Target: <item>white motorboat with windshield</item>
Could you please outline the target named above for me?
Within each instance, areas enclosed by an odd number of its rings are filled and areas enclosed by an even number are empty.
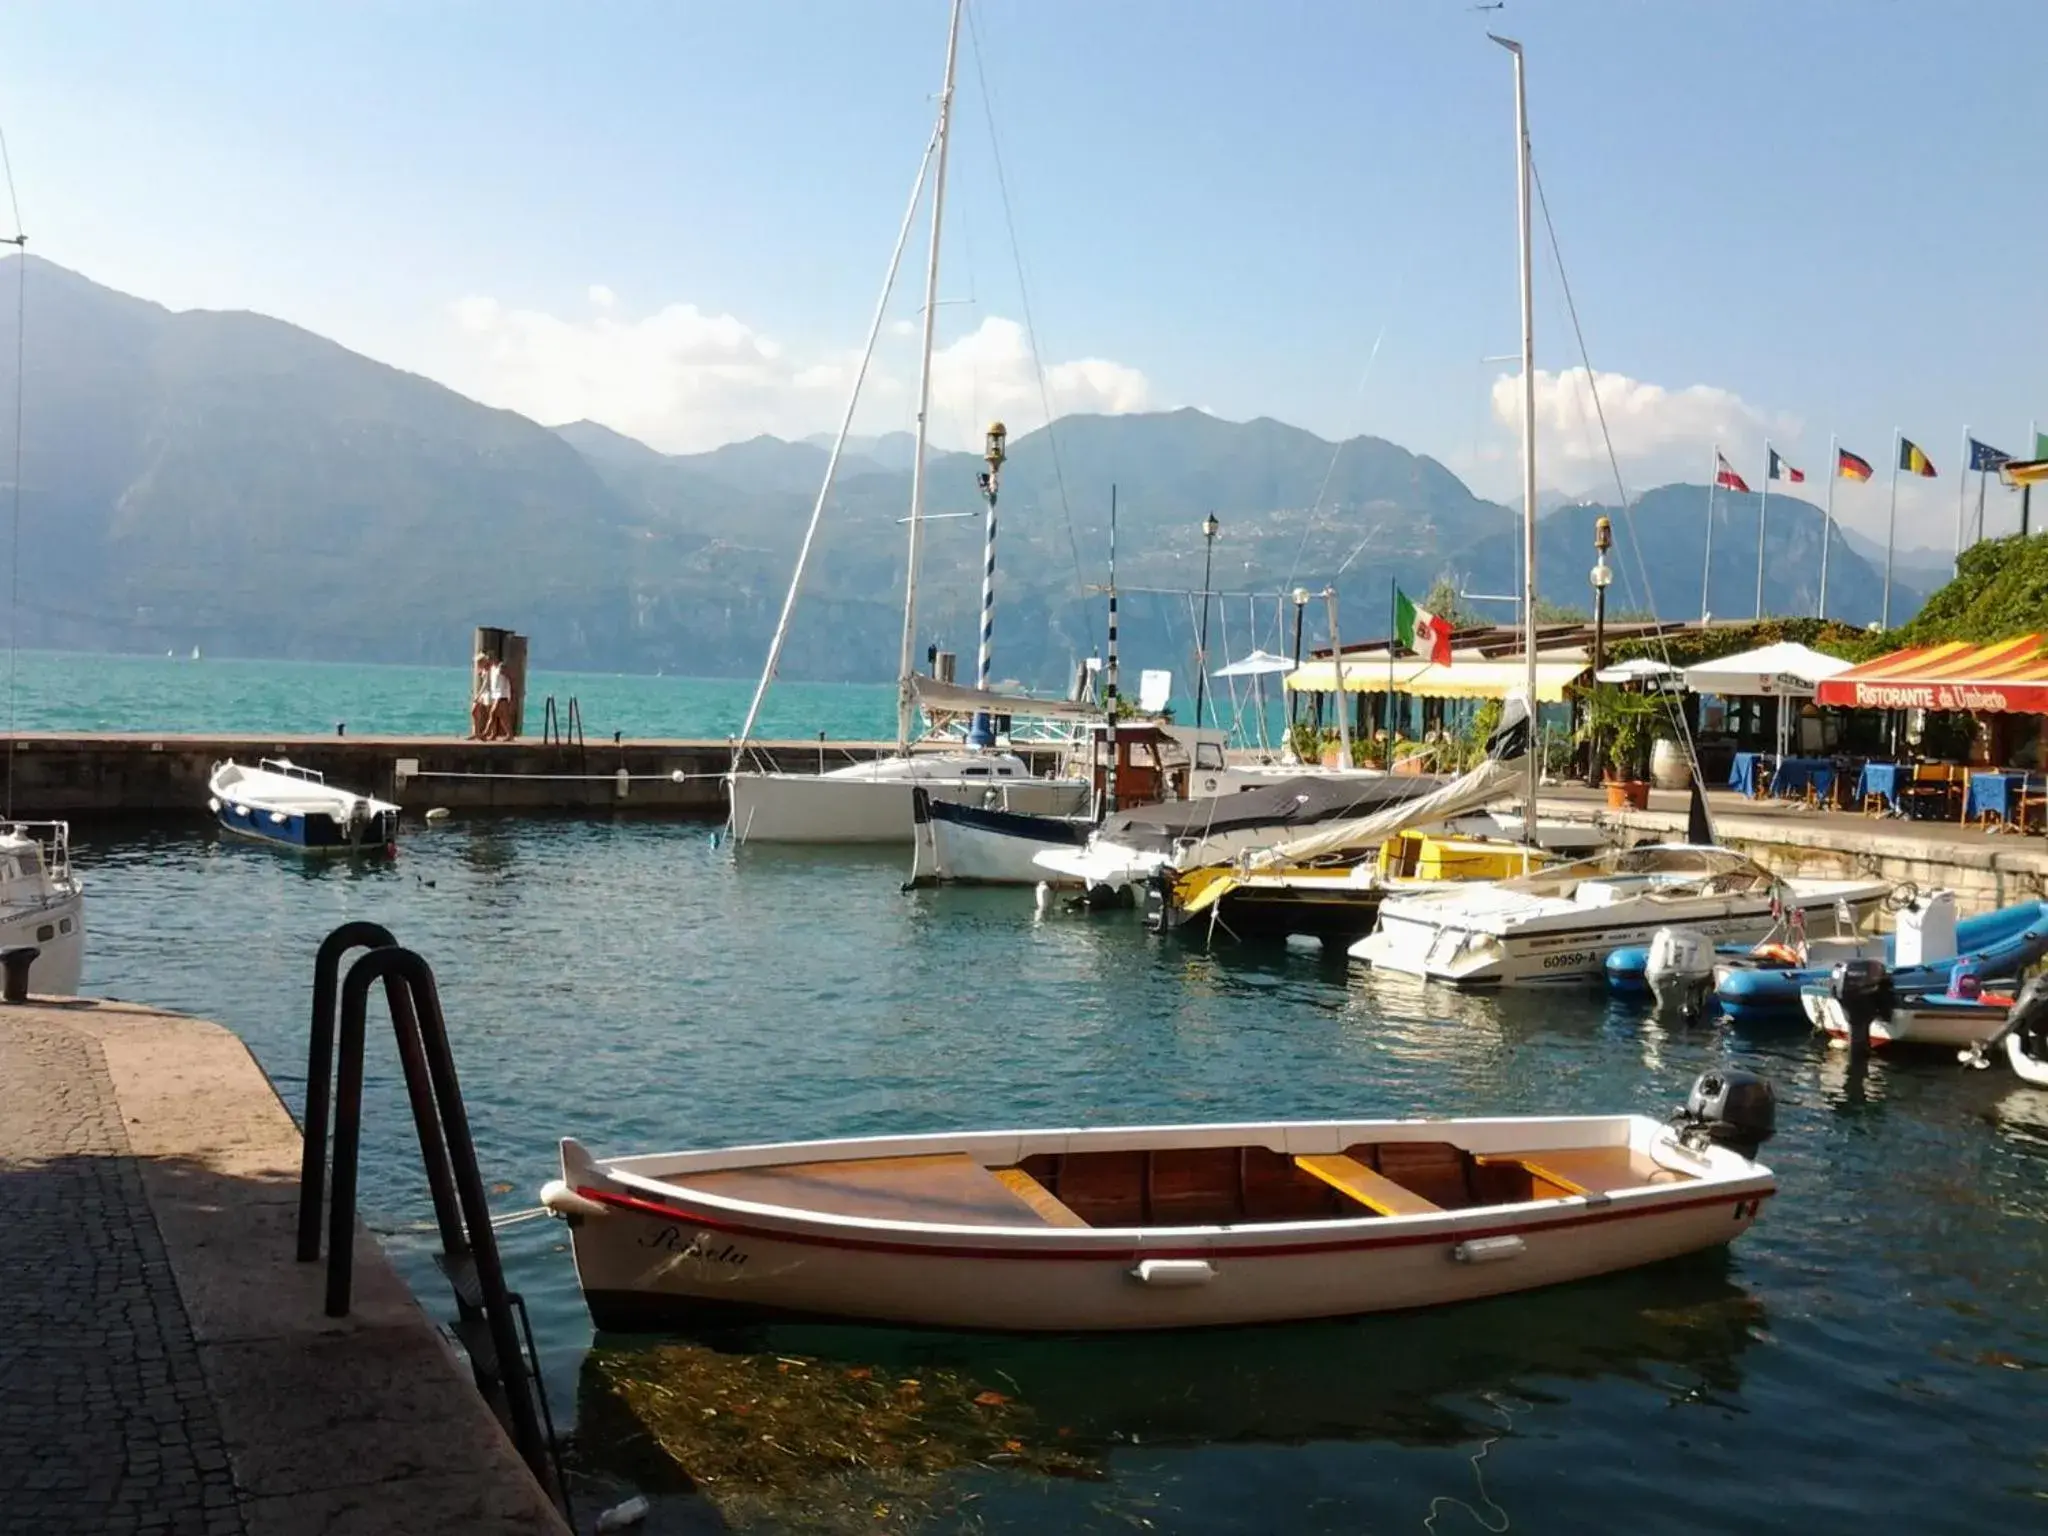
[[[1659,928],[1683,924],[1715,942],[1752,942],[1764,936],[1783,912],[1795,910],[1820,919],[1844,902],[1861,923],[1891,889],[1886,880],[1781,878],[1745,856],[1722,847],[1668,844],[1617,850],[1492,884],[1465,884],[1425,894],[1401,895],[1382,902],[1377,930],[1351,948],[1350,955],[1376,967],[1461,986],[1490,986],[1601,979],[1610,951],[1648,943]]]
[[[394,851],[400,807],[395,804],[326,783],[322,774],[284,759],[262,759],[255,768],[229,760],[216,765],[209,779],[208,806],[225,832],[309,853],[377,853]]]
[[[81,983],[84,942],[83,884],[71,865],[67,822],[0,822],[0,950],[35,949],[27,980],[32,994],[76,996]]]

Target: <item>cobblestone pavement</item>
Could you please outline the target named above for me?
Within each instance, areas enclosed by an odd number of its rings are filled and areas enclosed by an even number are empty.
[[[7,1536],[242,1536],[245,1528],[219,1424],[203,1378],[193,1334],[135,1165],[98,1044],[85,1034],[0,1015],[0,1532]]]

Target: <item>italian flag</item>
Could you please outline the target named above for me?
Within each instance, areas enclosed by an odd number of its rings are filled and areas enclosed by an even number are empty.
[[[1451,626],[1446,619],[1419,607],[1396,588],[1395,625],[1398,640],[1403,646],[1436,664],[1447,665],[1451,662]]]

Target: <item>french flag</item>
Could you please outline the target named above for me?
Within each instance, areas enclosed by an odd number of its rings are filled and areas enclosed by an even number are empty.
[[[1767,479],[1781,480],[1796,484],[1804,482],[1806,477],[1803,472],[1789,465],[1774,448],[1768,453]]]

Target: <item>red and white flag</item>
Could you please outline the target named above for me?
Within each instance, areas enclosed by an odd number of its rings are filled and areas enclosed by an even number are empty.
[[[1715,485],[1748,494],[1749,488],[1744,480],[1738,475],[1717,450]]]

